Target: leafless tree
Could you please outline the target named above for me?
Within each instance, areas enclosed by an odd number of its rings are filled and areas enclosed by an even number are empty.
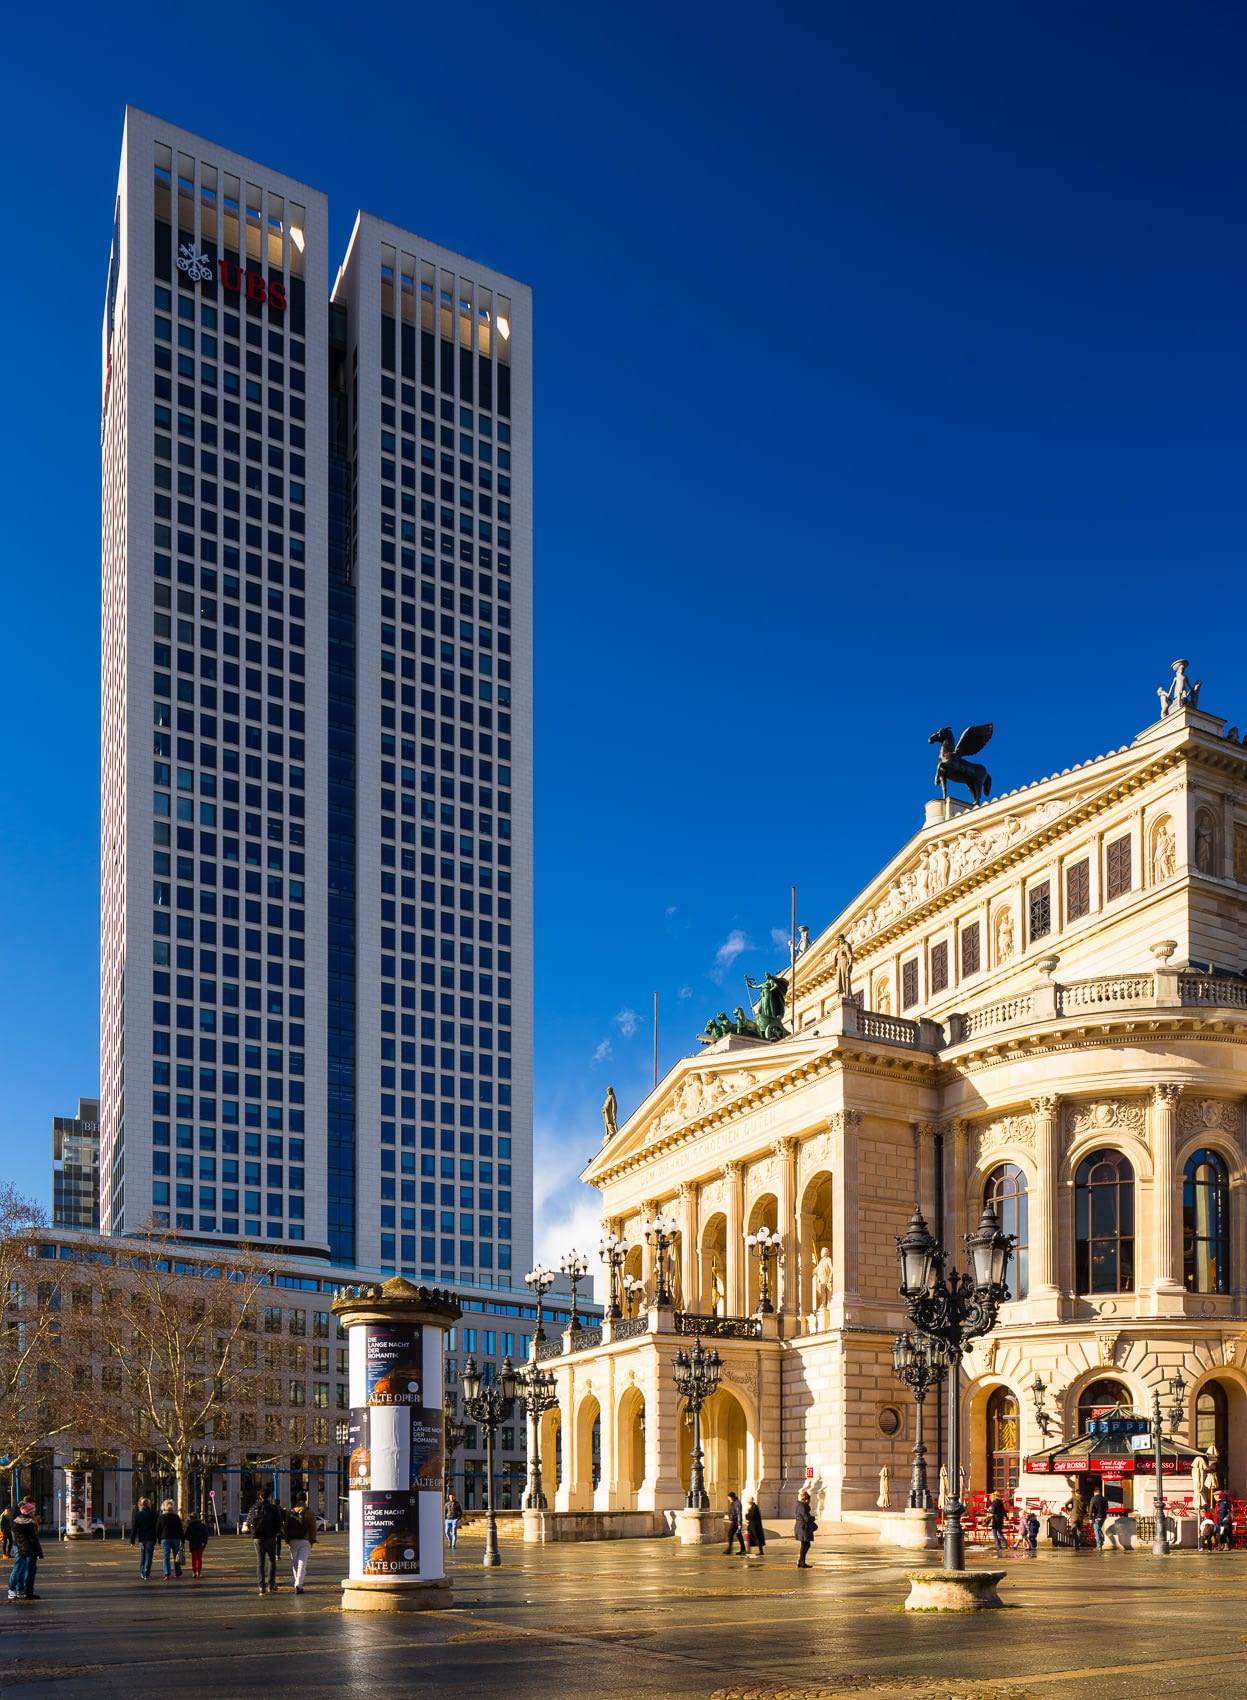
[[[10,1182],[0,1185],[0,1302],[3,1306],[4,1348],[0,1361],[0,1455],[7,1469],[21,1466],[53,1438],[73,1426],[74,1412],[64,1395],[65,1349],[62,1302],[69,1264],[38,1256],[47,1226],[42,1207],[22,1196]]]
[[[190,1473],[195,1456],[227,1443],[234,1414],[255,1409],[262,1401],[254,1354],[242,1349],[255,1330],[263,1292],[273,1279],[271,1269],[251,1254],[230,1251],[218,1258],[155,1234],[134,1243],[112,1242],[113,1264],[91,1285],[75,1283],[73,1371],[78,1434],[98,1449],[125,1449],[157,1459],[175,1479],[178,1505],[188,1507]]]

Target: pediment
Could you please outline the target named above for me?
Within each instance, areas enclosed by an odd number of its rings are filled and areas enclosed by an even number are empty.
[[[592,1184],[600,1173],[698,1125],[740,1109],[784,1079],[795,1068],[827,1048],[826,1040],[795,1038],[775,1043],[729,1036],[692,1057],[682,1059],[621,1126],[614,1138],[604,1143],[585,1168],[582,1178]]]

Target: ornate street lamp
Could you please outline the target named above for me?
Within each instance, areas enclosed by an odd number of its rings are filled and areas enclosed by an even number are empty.
[[[535,1361],[517,1375],[518,1396],[528,1416],[531,1439],[527,1485],[522,1503],[523,1509],[546,1510],[547,1502],[542,1483],[540,1447],[540,1421],[543,1414],[558,1405],[555,1376],[552,1372],[542,1370]]]
[[[944,1515],[944,1570],[964,1571],[965,1557],[960,1490],[960,1459],[959,1398],[961,1358],[970,1340],[990,1332],[1008,1295],[1006,1275],[1015,1237],[1002,1232],[992,1206],[987,1202],[975,1233],[964,1236],[969,1258],[969,1271],[945,1270],[945,1253],[931,1234],[917,1206],[905,1234],[896,1241],[901,1270],[901,1290],[910,1318],[920,1335],[931,1341],[948,1363],[949,1417],[948,1468],[951,1498]]]
[[[545,1296],[556,1279],[555,1273],[538,1263],[525,1277],[525,1282],[535,1295],[537,1312],[535,1329],[532,1338],[533,1342],[532,1355],[536,1357],[536,1343],[545,1340],[543,1328],[543,1308]]]
[[[909,1507],[927,1510],[931,1503],[926,1470],[924,1434],[924,1405],[927,1392],[944,1381],[947,1373],[947,1361],[931,1341],[920,1335],[902,1333],[896,1337],[893,1346],[893,1365],[895,1376],[913,1392],[916,1410],[915,1441],[913,1445]]]
[[[690,1485],[686,1498],[686,1508],[703,1510],[710,1508],[704,1482],[701,1430],[701,1408],[718,1386],[723,1362],[716,1347],[705,1351],[698,1335],[691,1350],[679,1350],[674,1361],[673,1374],[678,1393],[686,1400],[693,1427]]]
[[[1057,1419],[1046,1409],[1045,1400],[1049,1387],[1038,1373],[1029,1389],[1033,1401],[1035,1418],[1042,1436],[1046,1441]]]
[[[337,1495],[338,1502],[335,1517],[335,1527],[341,1527],[344,1520],[343,1507],[349,1503],[349,1484],[348,1480],[350,1425],[346,1419],[339,1419],[334,1424],[334,1438],[338,1450],[337,1469],[338,1488]]]
[[[625,1309],[628,1317],[633,1317],[639,1313],[643,1303],[645,1286],[644,1279],[630,1274],[625,1276],[622,1283]]]
[[[456,1418],[452,1395],[448,1391],[444,1398],[444,1419],[446,1451],[448,1459],[462,1448],[466,1439],[466,1425]]]
[[[469,1355],[465,1361],[461,1378],[465,1415],[484,1429],[486,1449],[486,1543],[482,1562],[487,1567],[500,1565],[495,1512],[494,1440],[497,1428],[511,1419],[514,1409],[518,1380],[509,1356],[504,1358],[498,1381],[490,1386],[485,1383],[473,1356]]]
[[[586,1277],[589,1267],[588,1257],[573,1248],[561,1260],[560,1269],[568,1277],[571,1287],[571,1309],[570,1330],[574,1334],[578,1325],[576,1298],[578,1286]]]
[[[771,1265],[782,1257],[781,1236],[764,1225],[756,1231],[745,1236],[746,1246],[756,1254],[759,1274],[759,1297],[756,1311],[757,1315],[773,1314],[774,1307],[771,1297]]]
[[[644,1233],[652,1249],[655,1271],[655,1304],[661,1308],[670,1306],[672,1302],[669,1256],[678,1232],[677,1224],[660,1212],[645,1226]]]
[[[605,1313],[606,1320],[619,1320],[622,1314],[621,1308],[623,1268],[629,1249],[625,1241],[610,1233],[602,1239],[599,1249],[601,1258],[607,1266],[608,1276],[608,1301]]]
[[[1155,1556],[1168,1556],[1171,1550],[1166,1524],[1162,1466],[1164,1427],[1162,1415],[1160,1391],[1158,1387],[1153,1393],[1151,1422],[1156,1476],[1155,1503],[1155,1529],[1152,1549]],[[1184,1402],[1187,1385],[1178,1369],[1168,1383],[1172,1403],[1166,1415],[1171,1438],[1183,1419],[1185,1407]]]

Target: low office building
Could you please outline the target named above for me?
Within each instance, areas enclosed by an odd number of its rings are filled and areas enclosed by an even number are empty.
[[[918,1201],[954,1262],[988,1200],[1017,1241],[1000,1326],[967,1358],[958,1410],[970,1490],[1014,1487],[1026,1457],[1082,1433],[1093,1414],[1118,1405],[1142,1414],[1178,1369],[1188,1385],[1178,1434],[1205,1453],[1215,1445],[1218,1473],[1237,1495],[1247,1490],[1247,1195],[1243,1118],[1247,1071],[1247,750],[1222,719],[1198,710],[1181,672],[1157,719],[1127,745],[980,804],[931,803],[923,827],[795,962],[795,997],[780,973],[783,1036],[771,1042],[722,1018],[609,1138],[584,1171],[648,1298],[641,1315],[607,1322],[601,1339],[552,1358],[560,1406],[545,1418],[543,1458],[559,1460],[558,1509],[667,1508],[684,1503],[691,1434],[672,1376],[674,1355],[698,1333],[723,1355],[722,1379],[703,1416],[711,1503],[736,1487],[774,1515],[808,1482],[823,1518],[905,1505],[915,1407],[892,1373],[892,1339],[905,1326],[895,1244]],[[755,1237],[763,1227],[780,1239],[772,1315],[765,1312]],[[661,1213],[673,1224],[661,1283],[648,1224]],[[935,1398],[927,1406],[933,1490],[944,1416]],[[1130,1477],[1105,1487],[1146,1503],[1152,1489]]]

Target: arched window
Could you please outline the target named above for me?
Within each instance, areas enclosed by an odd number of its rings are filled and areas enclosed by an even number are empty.
[[[1184,1281],[1187,1291],[1203,1293],[1226,1293],[1229,1289],[1229,1180],[1226,1164],[1216,1151],[1201,1149],[1191,1155],[1185,1166],[1183,1180],[1183,1241]]]
[[[1131,1408],[1131,1396],[1123,1384],[1113,1379],[1102,1378],[1090,1384],[1085,1388],[1079,1398],[1077,1413],[1078,1435],[1086,1434],[1089,1423],[1093,1418],[1104,1415],[1118,1407]]]
[[[1009,1265],[1008,1280],[1012,1298],[1024,1299],[1028,1292],[1028,1206],[1027,1183],[1024,1171],[1015,1164],[1005,1163],[994,1168],[985,1180],[983,1202],[992,1204],[1003,1232],[1016,1235],[1017,1242]]]
[[[1211,1448],[1216,1448],[1216,1466],[1220,1480],[1225,1481],[1226,1457],[1228,1441],[1228,1399],[1224,1388],[1218,1381],[1210,1381],[1201,1388],[1196,1399],[1194,1445],[1207,1457]]]
[[[987,1408],[987,1486],[989,1491],[1013,1492],[1017,1488],[1019,1477],[1019,1410],[1016,1398],[1007,1388],[999,1387],[990,1395]]]
[[[1102,1149],[1084,1159],[1076,1172],[1075,1192],[1076,1288],[1079,1295],[1134,1292],[1134,1176],[1131,1164],[1120,1152]]]

